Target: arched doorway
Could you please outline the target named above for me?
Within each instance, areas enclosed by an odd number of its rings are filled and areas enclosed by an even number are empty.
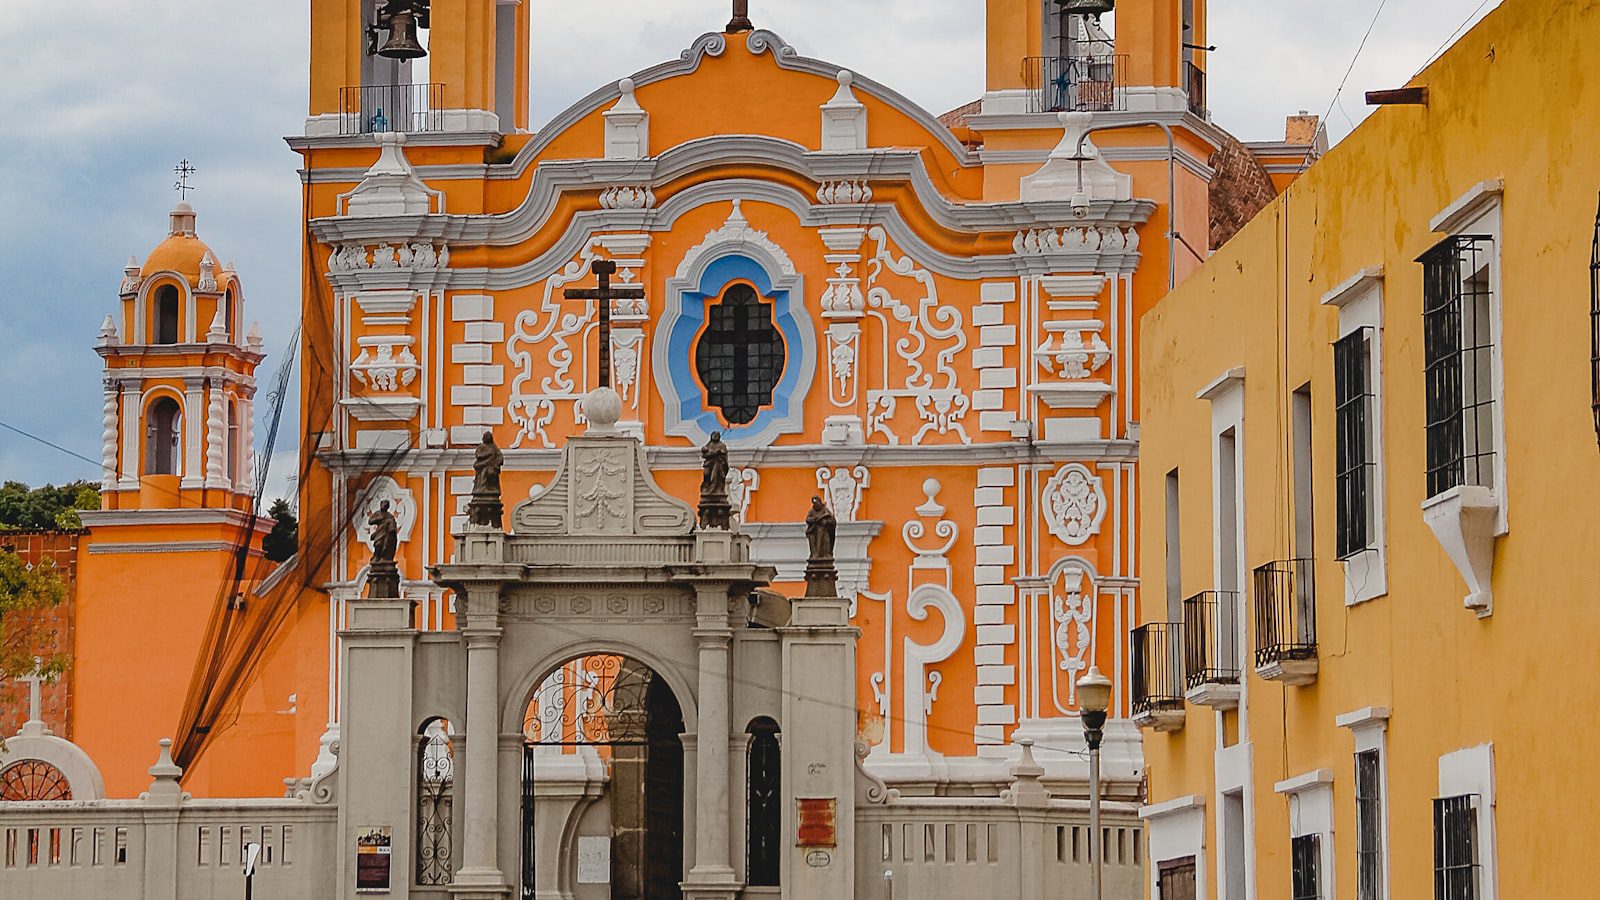
[[[552,857],[538,846],[539,825],[540,799],[540,769],[566,768],[572,757],[585,757],[605,768],[603,813],[583,819],[573,810],[573,822],[561,831],[574,836],[570,846],[560,848],[561,881],[570,888],[607,884],[611,900],[680,900],[683,876],[684,752],[680,735],[684,728],[681,706],[670,687],[647,664],[618,654],[592,654],[574,658],[554,668],[537,685],[527,703],[523,728],[525,739],[521,792],[522,826],[522,898],[532,900],[539,880],[538,866]],[[603,821],[603,833],[594,833]]]

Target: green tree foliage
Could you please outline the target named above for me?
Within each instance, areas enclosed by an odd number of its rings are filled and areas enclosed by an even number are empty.
[[[267,559],[274,562],[284,562],[297,552],[298,536],[297,520],[286,499],[279,498],[272,503],[268,513],[274,520],[274,525],[263,541],[263,552]]]
[[[0,529],[47,530],[77,530],[83,526],[78,511],[99,509],[101,504],[98,486],[88,481],[73,482],[60,486],[48,485],[33,489],[20,482],[6,481],[0,488]]]
[[[65,655],[42,652],[49,644],[49,618],[44,614],[61,603],[67,593],[64,581],[52,562],[29,566],[16,552],[0,548],[0,676],[12,678],[33,673],[41,660],[44,675],[57,675],[66,667]]]

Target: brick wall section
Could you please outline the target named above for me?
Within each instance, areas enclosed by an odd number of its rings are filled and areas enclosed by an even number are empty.
[[[1211,250],[1219,248],[1256,215],[1277,197],[1277,191],[1270,175],[1251,151],[1235,138],[1226,136],[1222,146],[1212,155],[1209,164],[1215,171],[1209,190],[1210,205],[1209,242]]]
[[[81,532],[33,531],[0,531],[0,549],[8,549],[19,554],[24,561],[37,565],[46,559],[54,561],[66,584],[66,595],[60,607],[45,613],[50,643],[34,652],[44,654],[73,653],[76,591],[76,569]],[[57,683],[44,685],[41,690],[42,718],[55,735],[71,738],[72,671],[70,667]],[[0,681],[0,735],[15,735],[28,716],[28,685]]]

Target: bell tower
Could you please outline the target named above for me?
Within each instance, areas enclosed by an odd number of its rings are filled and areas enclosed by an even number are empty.
[[[1114,105],[1128,111],[1189,110],[1204,116],[1206,0],[988,0],[985,112],[1010,111],[1007,101],[1022,101],[1029,92],[1042,92],[1045,106],[1084,106],[1083,110],[1030,108],[1014,102],[1018,112],[1109,111],[1092,107]],[[1125,99],[1112,100],[1111,87],[1126,94]],[[1100,66],[1115,65],[1115,72],[1101,72]],[[1106,82],[1104,92],[1095,88]]]
[[[310,97],[306,137],[352,135],[388,131],[496,132],[506,134],[528,130],[530,0],[312,0]]]
[[[102,490],[106,509],[248,508],[254,485],[252,457],[254,373],[263,356],[258,329],[243,332],[243,288],[231,264],[220,266],[214,253],[195,233],[196,214],[189,203],[181,201],[170,215],[169,235],[142,262],[131,257],[121,282],[119,312],[106,317],[95,347],[105,364]]]

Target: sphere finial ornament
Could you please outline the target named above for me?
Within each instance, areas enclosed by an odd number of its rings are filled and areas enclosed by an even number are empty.
[[[592,433],[607,434],[615,432],[615,427],[621,416],[623,403],[619,393],[609,386],[602,386],[590,391],[582,400],[582,412],[589,422],[588,431]]]

